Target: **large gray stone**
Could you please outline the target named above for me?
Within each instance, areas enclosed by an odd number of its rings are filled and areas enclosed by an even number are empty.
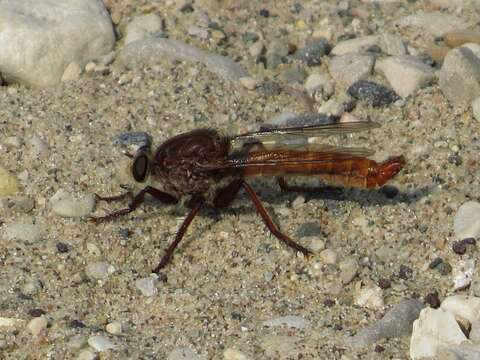
[[[442,91],[447,98],[453,103],[460,105],[465,105],[480,96],[480,59],[469,49],[465,47],[462,47],[450,50],[445,58],[443,66],[439,73],[439,84]]]
[[[101,0],[0,0],[0,74],[7,83],[20,83],[34,87],[46,87],[55,85],[59,83],[65,70],[70,63],[74,62],[82,66],[88,62],[97,58],[111,51],[114,45],[115,39],[111,20]]]

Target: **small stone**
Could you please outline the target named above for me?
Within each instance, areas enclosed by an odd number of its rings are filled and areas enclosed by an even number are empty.
[[[302,329],[306,327],[308,325],[308,321],[303,318],[299,316],[294,316],[290,315],[288,316],[284,316],[265,321],[263,322],[263,326],[269,327],[273,327],[280,326],[284,325],[290,328]]]
[[[58,215],[64,217],[81,217],[89,215],[93,211],[95,204],[95,197],[91,194],[84,195],[82,194],[72,194],[62,189],[60,189],[54,194],[50,200],[51,207],[53,212]]]
[[[383,298],[382,291],[378,286],[373,286],[369,287],[365,287],[361,289],[355,294],[354,303],[359,306],[368,308],[373,309],[378,309],[383,308],[384,304]]]
[[[413,270],[409,267],[405,265],[401,264],[403,265],[400,265],[399,274],[398,276],[402,279],[407,280],[411,278],[413,274]]]
[[[12,175],[5,169],[1,167],[0,168],[0,197],[3,197],[11,195],[17,192],[18,190],[18,182],[16,178]]]
[[[95,70],[96,66],[95,62],[88,62],[85,66],[85,72],[88,73],[93,73]]]
[[[425,302],[429,304],[431,308],[432,308],[436,309],[440,307],[440,300],[437,291],[433,291],[428,294],[427,295],[425,298]]]
[[[88,345],[92,347],[95,351],[100,352],[106,351],[115,348],[115,346],[108,338],[101,336],[90,336],[88,340]]]
[[[439,85],[444,95],[453,103],[457,105],[464,105],[471,102],[476,98],[480,96],[480,59],[469,49],[465,47],[461,47],[451,50],[446,56],[442,67],[439,73]]]
[[[304,84],[305,90],[312,96],[318,97],[314,94],[318,94],[323,99],[328,99],[334,92],[334,88],[333,81],[327,75],[316,73],[312,73],[314,74],[309,75],[306,80]]]
[[[435,259],[430,262],[428,267],[430,268],[428,269],[434,269],[443,262],[443,259],[439,257],[436,257]]]
[[[126,30],[126,36],[124,41],[125,45],[144,38],[162,30],[162,21],[160,17],[155,14],[151,13],[149,14],[139,15],[133,18],[133,20],[127,25]]]
[[[359,80],[348,88],[348,92],[352,97],[370,104],[375,107],[386,106],[392,103],[398,99],[398,95],[392,90],[382,85],[369,81],[363,80]]]
[[[465,254],[467,249],[465,242],[461,241],[454,241],[454,242],[452,245],[452,249],[456,254],[461,255]]]
[[[46,329],[48,324],[47,320],[43,315],[39,317],[34,318],[28,323],[27,327],[30,332],[35,336],[38,336],[43,333]]]
[[[437,265],[436,268],[441,275],[445,276],[451,273],[452,271],[452,266],[447,262],[443,261]]]
[[[374,65],[374,57],[370,55],[354,54],[346,54],[344,55],[336,56],[331,59],[329,67],[329,71],[333,79],[343,87],[347,88],[360,80],[367,78],[372,72]]]
[[[316,222],[309,222],[302,224],[296,231],[296,237],[302,238],[303,237],[317,236],[317,235],[321,234],[321,229],[318,223]]]
[[[337,260],[337,253],[334,251],[330,249],[324,249],[320,254],[320,258],[323,263],[328,264],[335,264]]]
[[[46,314],[46,313],[43,309],[37,308],[35,308],[30,310],[29,309],[28,314],[31,316],[36,318]]]
[[[413,322],[413,330],[410,342],[410,357],[415,360],[430,357],[435,358],[440,347],[444,346],[448,347],[452,345],[458,345],[467,340],[456,321],[453,314],[440,309],[425,308],[421,311],[418,319]]]
[[[262,81],[258,79],[253,77],[243,77],[239,79],[239,83],[244,87],[249,90],[253,90],[259,86],[260,86],[261,82]]]
[[[111,334],[116,335],[118,335],[122,333],[122,326],[121,322],[117,321],[114,321],[106,325],[106,331]]]
[[[109,270],[110,265],[106,262],[95,262],[93,263],[89,263],[87,266],[85,271],[87,276],[95,280],[104,280],[108,278],[108,277],[111,273]]]
[[[378,281],[378,286],[382,289],[387,289],[391,287],[391,281],[387,278],[380,278]]]
[[[467,237],[476,238],[480,237],[480,203],[473,201],[468,201],[461,206],[458,210],[454,218],[454,229],[455,237],[460,239],[469,238]]]
[[[140,290],[143,296],[150,297],[156,294],[157,292],[157,287],[158,280],[156,276],[149,276],[149,277],[137,279],[135,282],[135,286]]]
[[[408,15],[397,20],[392,24],[393,26],[418,28],[423,30],[434,36],[441,36],[449,32],[466,29],[470,26],[464,19],[446,13],[438,12],[419,12],[417,13]]]
[[[453,295],[444,299],[441,304],[441,309],[449,312],[454,314],[455,316],[463,318],[467,320],[471,323],[478,322],[480,321],[480,298],[471,296],[463,295]]]
[[[85,349],[80,352],[77,358],[77,360],[94,360],[98,359],[96,354],[90,350],[89,349]]]
[[[358,264],[356,260],[352,258],[348,258],[339,263],[340,273],[340,278],[342,282],[344,285],[348,284],[354,279],[357,274],[358,270]]]
[[[457,262],[452,270],[452,275],[454,284],[453,291],[464,289],[469,286],[472,281],[473,277],[475,273],[475,260],[473,259],[460,260],[462,261]]]
[[[70,250],[69,249],[67,244],[62,242],[58,242],[56,245],[57,251],[60,253],[66,253]]]
[[[300,60],[309,66],[315,66],[321,64],[321,57],[328,55],[331,49],[331,46],[325,38],[321,38],[313,42],[298,50],[295,56]]]
[[[82,70],[79,64],[75,62],[71,62],[66,68],[62,76],[61,81],[74,81],[79,79],[82,72]]]
[[[252,358],[244,353],[237,350],[235,349],[229,348],[225,350],[223,354],[224,358],[224,360],[252,360]]]
[[[375,71],[382,73],[387,79],[395,92],[404,98],[415,94],[418,90],[431,84],[435,79],[434,70],[429,66],[425,64],[417,58],[410,56],[403,56],[399,57],[389,57],[377,61],[375,65]]]
[[[183,347],[181,348],[177,348],[175,349],[168,355],[167,360],[202,360],[196,353],[196,352],[189,348]]]
[[[263,17],[268,18],[270,15],[270,13],[268,9],[262,9],[259,11],[259,15]]]
[[[384,194],[386,198],[391,199],[395,198],[398,195],[399,191],[397,187],[390,185],[383,185],[381,189],[382,194]]]
[[[357,38],[349,39],[338,42],[336,46],[332,49],[331,54],[336,56],[348,54],[353,53],[364,53],[367,49],[379,44],[379,36],[375,35],[366,36]]]
[[[250,55],[254,58],[256,58],[264,53],[265,49],[264,45],[261,41],[257,41],[249,47],[249,51]]]
[[[87,344],[87,340],[85,336],[81,334],[76,334],[71,337],[67,343],[67,347],[71,349],[80,349],[83,347]]]
[[[24,223],[13,223],[15,224],[10,224],[6,227],[5,232],[5,238],[10,241],[14,240],[18,240],[32,242],[36,242],[40,241],[43,237],[44,231],[44,227],[38,224]]]
[[[317,253],[325,249],[325,243],[321,238],[314,236],[313,236],[310,242],[309,249],[314,252]]]

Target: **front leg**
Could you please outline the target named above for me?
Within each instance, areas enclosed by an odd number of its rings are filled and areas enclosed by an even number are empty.
[[[176,198],[169,194],[159,190],[150,186],[147,186],[138,193],[137,195],[133,196],[131,192],[126,193],[118,196],[103,198],[97,195],[97,199],[102,200],[109,201],[118,200],[128,196],[132,198],[131,202],[127,208],[122,209],[118,210],[106,215],[98,217],[91,217],[90,220],[96,223],[108,221],[127,214],[133,211],[137,208],[144,202],[145,194],[147,193],[158,200],[167,204],[173,204],[179,202]]]

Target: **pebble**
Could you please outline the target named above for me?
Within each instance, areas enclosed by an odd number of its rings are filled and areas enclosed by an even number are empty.
[[[413,360],[420,359],[427,357],[436,357],[439,347],[447,347],[453,345],[458,345],[467,340],[455,319],[454,315],[441,309],[426,308],[421,311],[418,319],[414,321],[412,334],[410,342],[410,355]]]
[[[262,325],[268,327],[275,327],[284,325],[290,328],[302,329],[308,326],[309,322],[303,318],[299,316],[287,315],[289,316],[285,316],[279,317],[269,320],[263,322]]]
[[[304,69],[297,67],[293,67],[285,69],[281,72],[279,77],[284,81],[287,83],[303,83],[307,75],[306,71]]]
[[[320,238],[316,236],[312,236],[312,238],[309,244],[309,249],[313,252],[317,253],[325,249],[325,242]]]
[[[358,81],[367,77],[371,74],[374,66],[375,60],[373,56],[369,55],[356,54],[347,54],[333,57],[330,62],[329,69],[330,74],[337,84],[346,88]]]
[[[28,323],[27,327],[31,334],[35,336],[39,336],[40,335],[46,330],[48,322],[46,318],[43,315],[39,317],[34,318]]]
[[[456,239],[473,238],[480,238],[480,203],[473,201],[468,201],[461,205],[454,217],[454,231]]]
[[[120,146],[124,147],[132,145],[135,145],[139,147],[147,146],[151,146],[152,142],[152,137],[148,133],[141,131],[135,132],[128,132],[117,135],[112,139],[112,144],[116,146]]]
[[[438,12],[419,12],[415,14],[408,15],[395,21],[392,25],[402,27],[412,27],[421,29],[435,36],[440,36],[453,31],[466,29],[470,25],[463,19],[446,13]]]
[[[85,336],[81,334],[77,334],[75,335],[74,335],[68,340],[67,347],[73,349],[80,349],[86,345],[87,344],[87,340]]]
[[[261,84],[261,80],[257,78],[253,77],[243,77],[239,79],[239,83],[245,88],[249,90],[253,90],[260,86]]]
[[[436,309],[440,307],[440,301],[437,290],[432,292],[428,293],[425,298],[425,302],[432,308]]]
[[[365,307],[371,309],[379,309],[383,308],[384,304],[382,290],[379,286],[367,286],[357,291],[354,297],[354,303],[361,307]]]
[[[61,81],[65,82],[66,81],[74,81],[79,79],[82,72],[82,69],[79,64],[75,62],[71,62],[66,68],[62,76]]]
[[[170,352],[170,353],[167,358],[167,360],[203,360],[203,358],[199,356],[196,352],[189,348],[185,347],[180,347],[182,348],[177,348]]]
[[[55,2],[32,0],[22,0],[21,3],[14,1],[0,2],[0,22],[2,26],[2,36],[0,40],[3,55],[0,61],[2,76],[8,82],[20,83],[32,87],[47,87],[57,85],[64,74],[66,65],[73,62],[83,64],[112,50],[115,43],[115,36],[111,19],[103,3],[96,0],[72,1],[59,3]]]
[[[340,279],[344,285],[348,284],[354,279],[357,274],[359,266],[358,265],[357,261],[353,258],[348,258],[339,263],[340,275]]]
[[[313,42],[300,49],[299,48],[295,54],[295,57],[306,64],[308,66],[313,66],[320,65],[322,61],[321,60],[322,57],[329,54],[331,50],[331,46],[325,38],[321,38]]]
[[[98,359],[97,354],[88,349],[84,349],[86,350],[82,350],[78,355],[77,360],[94,360]]]
[[[330,98],[334,91],[334,84],[330,77],[326,74],[312,73],[307,77],[305,82],[304,87],[310,96],[314,96],[316,98],[326,99]]]
[[[95,206],[95,198],[93,194],[74,194],[70,193],[63,189],[59,189],[50,199],[51,208],[54,213],[62,217],[82,217],[91,214]]]
[[[334,250],[328,249],[324,249],[326,250],[321,251],[320,256],[321,261],[326,264],[335,264],[337,261],[337,254]]]
[[[384,86],[371,81],[363,80],[359,80],[348,88],[347,92],[353,97],[358,100],[363,101],[375,107],[386,106],[398,100],[398,95],[392,90]]]
[[[116,335],[118,335],[122,333],[122,326],[121,322],[117,321],[114,321],[106,325],[106,331],[111,334]]]
[[[43,237],[44,233],[44,227],[38,224],[24,223],[15,223],[7,225],[5,232],[5,238],[10,241],[15,240],[25,241],[30,242],[36,242],[40,241]]]
[[[4,211],[8,211],[12,213],[29,213],[35,206],[35,202],[31,197],[25,196],[16,196],[3,200],[2,204]]]
[[[443,35],[443,40],[446,45],[452,48],[458,47],[466,43],[473,43],[480,44],[480,32],[473,30],[462,30],[460,31],[455,31],[449,32]]]
[[[419,315],[424,306],[421,301],[414,299],[403,299],[391,309],[379,320],[373,324],[363,329],[359,330],[355,336],[346,338],[347,343],[354,348],[361,348],[366,347],[385,338],[398,338],[410,334],[412,331],[412,325]]]
[[[160,17],[156,14],[150,13],[136,16],[130,21],[126,27],[126,35],[124,40],[124,44],[126,45],[135,41],[140,40],[162,30],[162,21]]]
[[[480,44],[472,43],[469,43],[462,45],[462,48],[466,48],[472,51],[474,55],[478,58],[480,58]]]
[[[415,94],[418,90],[431,84],[435,79],[435,75],[433,69],[415,57],[409,56],[403,56],[399,57],[389,57],[377,61],[375,65],[375,71],[381,73],[386,77],[394,91],[402,97],[407,97]]]
[[[340,41],[331,51],[332,55],[343,55],[351,53],[364,53],[373,48],[377,47],[386,54],[390,55],[399,56],[406,54],[406,48],[402,39],[400,36],[393,34],[384,34],[382,35],[370,35],[357,38]]]
[[[17,192],[18,190],[18,182],[16,178],[8,171],[0,166],[0,197],[3,197],[11,195]]]
[[[473,277],[475,273],[475,259],[467,259],[465,260],[461,260],[454,264],[452,271],[452,274],[454,285],[453,289],[454,291],[466,288],[472,281]]]
[[[249,52],[252,57],[256,58],[263,54],[265,50],[265,47],[262,41],[257,41],[249,47]]]
[[[470,103],[475,99],[480,96],[480,59],[469,49],[465,47],[461,47],[452,50],[448,53],[444,60],[443,66],[439,72],[439,86],[445,96],[453,103],[457,105],[465,105]]]
[[[478,97],[474,99],[471,104],[472,110],[473,115],[476,120],[480,122],[480,97]]]
[[[229,348],[223,352],[224,360],[253,360],[253,358],[252,358],[246,354],[235,349]]]
[[[218,55],[208,51],[202,50],[181,41],[173,39],[161,38],[149,38],[133,42],[123,48],[118,55],[118,62],[129,69],[140,68],[157,65],[162,63],[166,57],[175,60],[191,62],[199,62],[205,65],[207,69],[222,78],[230,81],[237,82],[239,78],[248,76],[247,72],[239,65],[230,58]]]
[[[461,255],[465,254],[467,249],[467,245],[465,242],[461,241],[454,241],[454,243],[452,245],[452,250],[457,254]]]
[[[441,304],[441,309],[448,312],[452,313],[456,316],[459,316],[467,320],[471,323],[480,322],[480,298],[466,295],[453,295],[444,299]]]
[[[339,117],[343,114],[345,110],[343,104],[339,103],[337,100],[333,99],[329,99],[318,108],[318,112],[321,113],[335,117]]]
[[[85,271],[87,276],[92,279],[97,280],[104,280],[115,271],[114,267],[110,265],[106,262],[95,262],[87,264]]]
[[[98,336],[90,336],[88,339],[88,345],[93,348],[96,352],[101,352],[116,348],[115,347],[115,344],[105,337],[96,335]]]
[[[149,277],[137,279],[135,282],[135,286],[140,290],[143,296],[150,297],[156,294],[157,292],[157,287],[158,280],[156,276],[149,276]]]

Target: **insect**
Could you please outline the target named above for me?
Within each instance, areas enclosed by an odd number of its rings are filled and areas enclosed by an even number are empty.
[[[149,145],[140,147],[133,159],[131,174],[141,189],[136,193],[129,191],[118,196],[106,197],[97,196],[98,200],[115,201],[128,197],[132,200],[127,207],[103,216],[91,218],[95,222],[111,220],[134,211],[144,200],[146,193],[166,204],[176,203],[183,197],[187,196],[190,210],[158,265],[153,271],[157,273],[168,263],[191,222],[205,203],[218,209],[228,207],[242,188],[247,193],[270,232],[289,247],[306,255],[311,254],[308,249],[295,242],[278,228],[271,218],[255,192],[246,179],[255,176],[276,176],[282,190],[302,190],[297,187],[289,187],[283,177],[289,175],[318,176],[328,184],[368,188],[381,186],[399,172],[405,164],[404,156],[395,156],[379,163],[366,157],[374,154],[370,149],[341,147],[311,143],[309,139],[318,137],[355,132],[372,129],[380,125],[374,122],[361,121],[353,122],[265,129],[230,137],[220,135],[217,131],[209,129],[199,129],[178,135],[165,141],[153,153]]]

